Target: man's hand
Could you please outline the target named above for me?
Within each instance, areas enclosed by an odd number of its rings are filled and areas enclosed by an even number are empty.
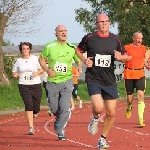
[[[82,67],[79,67],[78,65],[78,69],[79,75],[82,74]]]
[[[122,57],[121,52],[119,52],[115,50],[114,51],[114,56],[116,60],[121,61]]]
[[[89,58],[85,59],[84,64],[88,67],[92,67],[93,63],[92,58],[94,57],[87,57]]]
[[[145,66],[148,71],[150,71],[150,64],[148,64],[146,65]]]
[[[117,61],[124,62],[128,61],[133,57],[131,56],[125,55],[121,55],[121,52],[119,52],[115,50],[114,51],[114,56]]]
[[[55,77],[55,74],[54,69],[47,69],[46,71],[49,76],[51,77]]]

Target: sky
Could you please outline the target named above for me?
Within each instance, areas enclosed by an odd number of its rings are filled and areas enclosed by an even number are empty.
[[[67,41],[71,42],[72,43],[76,43],[80,42],[82,38],[86,33],[84,30],[84,29],[79,23],[75,21],[75,17],[76,15],[74,9],[77,9],[81,7],[90,9],[90,7],[87,3],[83,2],[80,0],[49,0],[49,4],[48,10],[46,10],[42,16],[45,22],[43,27],[38,33],[31,35],[27,37],[22,35],[23,36],[19,37],[11,35],[8,40],[9,40],[16,45],[17,45],[21,42],[30,42],[34,45],[44,45],[49,42],[55,40],[56,38],[54,34],[56,26],[60,24],[65,25],[68,31],[68,36]],[[110,30],[112,33],[117,34],[117,25],[114,26],[116,27],[111,27]],[[36,29],[36,25],[35,23],[35,27]]]

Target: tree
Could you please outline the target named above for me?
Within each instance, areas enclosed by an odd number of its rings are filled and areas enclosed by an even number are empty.
[[[44,1],[47,2],[47,0],[38,1],[36,0],[0,0],[0,84],[10,84],[10,83],[4,69],[4,65],[2,51],[2,47],[4,35],[8,34],[9,35],[13,34],[14,35],[18,36],[22,34],[30,35],[38,31],[42,27],[43,23],[41,24],[40,25],[41,19],[40,15],[44,12],[47,5],[46,6],[47,3],[44,4]],[[36,23],[36,28],[35,26]],[[39,19],[39,23],[38,21]]]
[[[150,25],[149,27],[150,21],[150,0],[101,0],[82,0],[89,4],[91,8],[91,10],[87,10],[87,8],[80,8],[75,10],[76,16],[75,20],[81,24],[82,24],[85,29],[85,31],[90,32],[94,31],[95,29],[95,17],[96,17],[98,13],[106,13],[109,17],[111,21],[112,25],[113,24],[118,21],[118,27],[119,35],[122,39],[124,43],[129,43],[133,40],[132,39],[133,32],[137,31],[141,31],[143,33],[144,37],[143,43],[148,46],[150,46]]]
[[[7,41],[3,41],[2,46],[14,46],[14,43],[10,43],[12,42],[8,40]]]

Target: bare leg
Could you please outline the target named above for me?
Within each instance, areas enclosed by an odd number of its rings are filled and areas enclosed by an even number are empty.
[[[117,100],[106,100],[104,101],[106,108],[106,116],[104,120],[103,131],[102,129],[102,134],[105,138],[107,136],[113,124],[114,120],[115,111],[117,102]]]
[[[33,111],[26,111],[25,114],[26,112],[26,116],[29,127],[33,127]]]
[[[73,98],[71,96],[71,110],[74,110],[75,108],[75,106]]]
[[[104,105],[102,97],[100,94],[96,94],[94,95],[93,95],[90,97],[92,101],[93,107],[92,108],[92,112],[94,117],[97,118],[99,117],[99,115],[103,110]]]

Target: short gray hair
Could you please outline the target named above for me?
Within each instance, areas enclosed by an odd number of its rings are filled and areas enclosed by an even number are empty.
[[[136,34],[140,33],[141,34],[143,33],[141,31],[137,31],[133,33],[133,39],[136,35]]]

